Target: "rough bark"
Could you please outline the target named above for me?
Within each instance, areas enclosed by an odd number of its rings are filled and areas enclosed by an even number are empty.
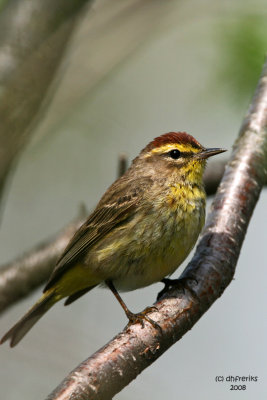
[[[184,289],[175,286],[170,288],[155,304],[159,311],[151,313],[150,317],[160,325],[162,332],[156,329],[149,323],[145,323],[143,330],[138,323],[132,325],[120,333],[102,348],[72,371],[56,389],[48,396],[48,400],[87,399],[110,399],[160,356],[165,351],[185,334],[199,319],[222,293],[232,280],[239,255],[249,222],[263,186],[266,181],[267,167],[267,61],[250,108],[241,128],[240,133],[234,145],[233,152],[229,161],[195,254],[182,276],[188,279]]]

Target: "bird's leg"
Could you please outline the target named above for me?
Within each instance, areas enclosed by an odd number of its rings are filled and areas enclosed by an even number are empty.
[[[112,292],[122,307],[129,321],[129,324],[136,323],[140,323],[143,329],[144,325],[144,320],[145,320],[151,324],[157,329],[161,330],[162,331],[160,326],[157,323],[147,316],[147,314],[154,311],[158,311],[157,307],[153,306],[152,307],[148,307],[143,311],[139,313],[132,313],[128,308],[120,296],[111,280],[107,280],[109,281],[106,281],[106,284]]]
[[[194,281],[197,286],[198,282],[194,277],[184,277],[186,278],[173,279],[165,278],[160,281],[165,284],[165,287],[158,293],[157,300],[158,300],[171,288],[176,288],[181,289],[184,293],[184,289],[187,289],[190,293],[195,299],[199,300],[199,299],[195,292],[192,288],[193,287],[189,286],[188,281]]]

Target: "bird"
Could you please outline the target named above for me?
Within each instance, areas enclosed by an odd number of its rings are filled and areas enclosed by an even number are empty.
[[[118,292],[129,291],[145,287],[169,277],[179,266],[187,256],[196,242],[205,221],[205,210],[206,196],[203,184],[203,175],[207,159],[226,150],[221,148],[205,148],[190,134],[178,131],[164,134],[153,139],[132,162],[128,170],[107,189],[95,209],[74,235],[58,260],[40,298],[26,314],[2,337],[0,344],[10,339],[10,346],[14,347],[49,309],[60,300],[66,298],[65,305],[70,304],[97,286],[106,286],[111,290],[123,308],[130,323],[139,322],[143,325],[144,319],[158,326],[147,314],[154,310],[150,306],[142,312],[134,314],[127,307]]]

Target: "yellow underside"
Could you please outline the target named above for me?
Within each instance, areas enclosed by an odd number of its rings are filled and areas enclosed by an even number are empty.
[[[107,279],[112,279],[116,287],[120,290],[132,290],[149,285],[160,280],[164,277],[173,273],[187,256],[196,241],[204,222],[205,208],[205,195],[201,188],[185,188],[178,184],[171,188],[165,201],[159,201],[151,213],[148,211],[131,220],[126,226],[124,225],[110,232],[91,248],[83,263],[70,266],[54,286],[55,293],[62,298],[67,297],[85,288],[99,284]]]
[[[76,264],[66,271],[55,285],[55,286],[49,290],[55,290],[61,299],[69,296],[85,288],[99,284],[101,281],[100,277],[95,274],[87,267],[81,264]]]

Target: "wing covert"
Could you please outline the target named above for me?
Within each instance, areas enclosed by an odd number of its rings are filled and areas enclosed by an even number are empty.
[[[108,233],[117,226],[122,224],[127,221],[130,217],[133,217],[139,201],[141,194],[140,192],[144,190],[145,185],[137,186],[138,189],[129,188],[128,192],[125,186],[121,188],[118,184],[120,180],[114,183],[103,197],[95,211],[89,216],[87,220],[79,229],[72,238],[62,255],[59,259],[53,272],[52,273],[48,282],[43,291],[45,291],[52,287],[55,282],[62,276],[62,274],[76,262],[78,262],[79,258],[92,246],[96,243]],[[109,191],[108,199],[106,196]]]

